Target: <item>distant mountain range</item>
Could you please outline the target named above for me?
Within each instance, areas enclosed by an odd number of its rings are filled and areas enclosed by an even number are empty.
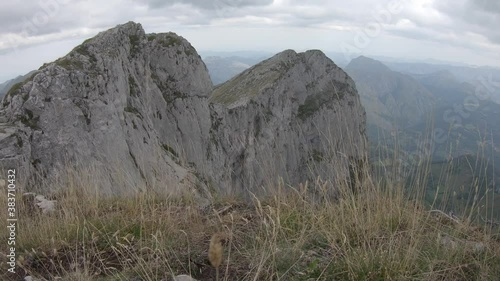
[[[204,61],[209,71],[212,80],[215,85],[220,84],[227,81],[237,75],[241,73],[245,70],[258,63],[265,59],[267,57],[243,57],[233,56],[229,57],[213,56],[204,57]]]
[[[455,76],[456,79],[463,82],[473,82],[477,80],[482,76],[488,76],[492,75],[496,78],[500,78],[500,69],[492,67],[484,66],[480,67],[464,66],[441,64],[419,63],[393,62],[395,61],[383,61],[383,63],[393,70],[396,71],[409,74],[428,74],[435,73],[441,71],[448,71]]]
[[[487,92],[495,102],[500,103],[500,69],[492,67],[481,67],[459,66],[440,64],[416,63],[390,62],[384,62],[387,66],[396,71],[409,74],[410,75],[426,75],[444,72],[451,74],[456,81],[471,83],[474,87]]]
[[[16,84],[22,82],[31,76],[34,72],[35,71],[32,71],[27,74],[23,75],[21,75],[15,78],[4,82],[5,83],[0,84],[0,99]]]
[[[499,154],[500,152],[498,144],[494,140],[500,140],[500,125],[497,120],[500,120],[500,105],[492,99],[482,99],[480,95],[476,92],[477,86],[468,82],[460,82],[450,71],[441,71],[434,73],[416,76],[419,82],[431,92],[436,99],[436,108],[432,119],[422,120],[419,125],[412,128],[415,131],[422,131],[432,120],[434,129],[447,132],[447,141],[440,142],[436,143],[436,156],[443,159],[447,155],[455,155],[475,154],[482,151],[490,155],[494,155],[496,160],[500,160]]]
[[[384,144],[393,145],[392,139],[398,137],[398,143],[405,152],[413,153],[433,131],[442,135],[432,141],[433,151],[433,160],[440,161],[450,156],[456,156],[477,153],[480,148],[495,152],[497,148],[492,140],[500,139],[500,125],[495,121],[500,119],[500,105],[496,102],[492,93],[488,98],[477,94],[478,85],[474,83],[474,79],[458,79],[454,73],[461,69],[464,74],[467,68],[451,66],[444,70],[437,65],[434,69],[431,65],[421,64],[414,65],[408,64],[399,64],[399,67],[405,66],[407,71],[413,69],[425,69],[425,71],[404,74],[393,70],[380,62],[363,57],[355,59],[345,68],[355,81],[364,106],[367,112],[369,138],[374,146],[379,147]],[[474,76],[472,70],[468,69],[473,77],[481,77],[483,70],[479,70]]]
[[[380,62],[366,57],[360,57],[353,60],[345,69],[355,82],[363,104],[367,112],[367,118],[368,126],[374,129],[379,129],[390,131],[407,128],[418,124],[425,116],[431,112],[435,102],[433,94],[429,91],[415,79],[408,75],[393,71]]]
[[[356,83],[363,104],[367,113],[367,128],[370,145],[370,157],[376,175],[382,179],[388,176],[387,170],[397,171],[400,175],[399,179],[404,179],[407,187],[425,185],[424,196],[426,202],[448,211],[465,212],[475,200],[476,206],[489,206],[479,210],[482,216],[492,216],[489,210],[493,210],[494,217],[500,217],[500,210],[497,206],[500,202],[500,171],[495,163],[500,163],[500,123],[500,110],[497,80],[498,74],[496,69],[422,64],[383,63],[363,56],[352,61],[345,69]]]

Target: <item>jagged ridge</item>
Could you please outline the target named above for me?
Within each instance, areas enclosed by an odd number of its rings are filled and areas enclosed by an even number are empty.
[[[240,192],[273,185],[279,175],[291,184],[321,176],[328,177],[349,177],[349,163],[360,160],[366,155],[365,118],[353,81],[320,51],[310,51],[300,54],[287,50],[261,63],[214,90],[206,67],[194,48],[183,38],[173,33],[146,34],[140,25],[131,22],[101,33],[86,41],[64,57],[41,67],[24,85],[4,98],[1,113],[3,125],[11,129],[1,137],[0,162],[2,167],[17,166],[27,175],[26,180],[39,176],[50,177],[57,175],[61,165],[97,166],[102,176],[98,180],[104,191],[119,192],[145,187],[167,186],[171,190],[197,187],[197,191],[208,192],[207,186],[222,192]]]

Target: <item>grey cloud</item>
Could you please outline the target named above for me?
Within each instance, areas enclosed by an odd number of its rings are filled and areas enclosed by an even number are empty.
[[[243,17],[249,15],[253,15],[264,16],[266,7],[272,4],[274,0],[206,0],[208,1],[200,0],[137,0],[136,3],[144,5],[148,7],[147,16],[152,16],[163,17],[167,20],[172,19],[176,19],[176,23],[186,25],[210,25],[214,19],[225,18],[234,18]],[[177,4],[183,4],[187,6],[175,5]],[[184,14],[184,17],[177,17]]]
[[[473,6],[474,6],[487,12],[492,13],[500,14],[500,2],[497,0],[469,0],[470,5]]]
[[[114,1],[108,2],[100,0],[69,0],[67,5],[60,5],[60,11],[45,24],[36,26],[35,30],[28,30],[30,36],[64,32],[68,33],[81,28],[99,29],[103,30],[118,24],[132,20],[145,23],[146,29],[148,20],[150,25],[167,26],[171,24],[175,26],[206,26],[207,30],[213,25],[223,23],[225,18],[242,19],[248,15],[271,19],[271,24],[292,27],[309,27],[313,28],[330,25],[346,26],[353,29],[362,28],[374,21],[373,14],[385,7],[390,0],[353,0],[349,1],[331,0],[288,0],[279,5],[272,5],[272,0],[133,0],[124,6]],[[500,30],[496,30],[499,25],[500,1],[496,0],[434,0],[435,9],[449,17],[451,22],[432,24],[427,22],[416,13],[412,13],[394,15],[388,24],[387,32],[400,37],[440,42],[444,44],[481,48],[474,42],[466,42],[464,33],[471,32],[484,35],[492,42],[500,44]],[[8,33],[22,33],[26,26],[26,19],[32,20],[36,14],[44,11],[37,0],[31,1],[13,0],[0,2],[0,35]],[[390,28],[400,17],[409,19],[417,26],[410,30]],[[446,34],[455,34],[458,38],[452,42],[445,42]],[[235,21],[244,26],[245,22]],[[60,0],[42,0],[47,2]],[[261,25],[268,25],[265,21]]]
[[[491,39],[492,41],[498,44],[500,44],[500,34],[496,35],[494,35]]]
[[[438,30],[431,31],[427,30],[392,30],[388,32],[400,37],[423,41],[435,42],[443,45],[458,46],[463,47],[461,48],[467,49],[474,52],[477,51],[477,45],[473,42],[466,41],[461,38],[453,40],[441,38],[438,35],[446,32]]]
[[[146,2],[150,8],[159,8],[176,4],[189,4],[195,7],[201,8],[205,10],[212,10],[232,8],[241,8],[251,6],[264,6],[272,4],[274,0],[210,0],[166,0],[168,1],[160,0],[148,0]]]
[[[471,32],[484,36],[492,43],[499,44],[500,31],[497,26],[500,26],[500,3],[496,0],[472,0],[460,1],[442,0],[435,6],[439,11],[453,19],[453,29],[460,33]]]
[[[27,4],[22,4],[17,1],[12,2],[8,1],[2,1],[0,4],[0,24],[2,33],[7,33],[9,32],[16,33],[22,30],[22,24],[24,20],[28,20],[32,18],[34,14],[38,11],[39,7],[38,7],[30,2]]]
[[[63,28],[70,28],[76,26],[80,26],[81,22],[80,17],[85,14],[81,10],[75,9],[72,3],[64,4],[59,4],[59,2],[53,0],[51,1],[2,1],[0,4],[0,34],[11,33],[32,36],[37,36],[61,32]]]
[[[436,41],[438,40],[432,39],[432,36],[431,36],[425,32],[420,30],[391,30],[390,33],[398,36],[412,39],[421,40],[427,40],[431,39],[431,41]]]

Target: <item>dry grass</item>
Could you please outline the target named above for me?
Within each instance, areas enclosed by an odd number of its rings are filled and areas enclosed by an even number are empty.
[[[500,239],[494,229],[470,224],[465,221],[454,222],[445,216],[429,212],[419,203],[408,200],[401,188],[393,186],[375,187],[365,182],[364,192],[353,193],[349,188],[340,185],[337,198],[318,195],[328,185],[319,181],[295,189],[279,183],[275,194],[249,201],[228,197],[215,199],[210,206],[200,208],[194,199],[154,193],[139,193],[135,196],[118,198],[96,196],[95,191],[88,191],[80,180],[68,185],[64,192],[52,195],[60,203],[57,212],[51,215],[26,214],[27,206],[21,206],[17,246],[19,275],[14,280],[23,280],[25,275],[52,280],[171,280],[173,275],[188,274],[199,280],[216,280],[216,271],[209,261],[209,249],[211,237],[215,233],[224,238],[224,252],[214,266],[220,270],[219,280],[496,280],[500,274]],[[1,237],[4,242],[7,233],[2,229]],[[483,245],[482,249],[475,249],[476,245]],[[1,272],[5,272],[3,259]],[[1,202],[6,202],[3,192]]]

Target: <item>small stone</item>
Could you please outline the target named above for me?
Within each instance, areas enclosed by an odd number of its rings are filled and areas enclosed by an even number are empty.
[[[442,245],[449,248],[450,249],[456,249],[458,246],[457,242],[452,239],[448,236],[445,236],[441,238],[440,243]]]
[[[174,276],[174,281],[197,281],[197,280],[191,277],[192,276],[184,275],[179,275],[175,277]]]
[[[37,202],[36,205],[41,210],[43,214],[51,213],[51,212],[55,211],[55,203],[58,201],[54,200],[48,200],[44,198],[43,199]],[[37,199],[36,197],[35,199]]]
[[[469,249],[473,251],[474,253],[478,254],[482,253],[486,250],[486,246],[485,244],[481,242],[467,241],[467,245]]]

